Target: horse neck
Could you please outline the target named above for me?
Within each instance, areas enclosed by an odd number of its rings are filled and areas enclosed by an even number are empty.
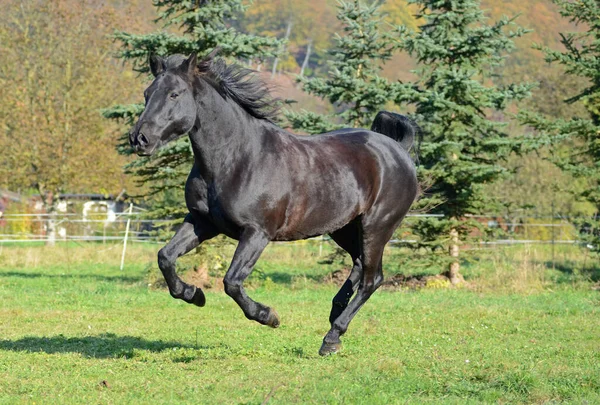
[[[224,171],[228,171],[239,162],[239,158],[246,151],[251,150],[256,146],[263,127],[263,122],[251,116],[243,108],[233,101],[224,99],[212,86],[206,85],[201,94],[196,100],[197,110],[197,116],[195,128],[190,134],[190,140],[195,157],[195,161],[203,176],[209,178],[217,176]]]

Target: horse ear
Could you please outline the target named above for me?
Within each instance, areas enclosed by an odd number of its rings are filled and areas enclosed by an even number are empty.
[[[209,62],[211,62],[222,49],[220,46],[217,46],[203,59]]]
[[[214,59],[219,52],[221,51],[221,47],[217,46],[206,56],[202,58],[199,62],[199,70],[202,72],[209,70],[212,64]]]
[[[194,52],[183,62],[182,67],[187,73],[188,77],[193,78],[195,74],[197,66],[197,54]]]
[[[166,70],[166,64],[165,60],[161,57],[157,55],[152,54],[149,58],[149,62],[150,68],[151,71],[155,78]]]

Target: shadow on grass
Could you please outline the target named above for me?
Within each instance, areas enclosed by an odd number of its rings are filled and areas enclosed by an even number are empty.
[[[40,337],[30,336],[15,340],[0,340],[0,350],[20,352],[42,352],[50,354],[61,353],[79,353],[86,357],[95,358],[129,358],[134,357],[134,350],[148,351],[157,353],[176,348],[192,348],[207,349],[211,347],[195,347],[171,341],[154,341],[132,336],[120,336],[110,333],[95,336],[75,337],[67,337],[63,335],[58,335],[50,337]]]
[[[573,277],[589,279],[594,282],[600,281],[600,266],[595,264],[588,265],[584,268],[581,268],[577,263],[569,261],[565,262],[557,262],[547,261],[543,263],[548,269],[555,269],[563,274],[565,277],[557,281],[560,282],[569,282]]]
[[[142,278],[138,277],[120,275],[110,276],[94,274],[87,274],[75,273],[60,275],[62,274],[49,274],[38,272],[30,272],[0,271],[0,278],[6,278],[11,277],[28,279],[45,278],[54,278],[67,280],[72,279],[93,279],[99,281],[107,281],[112,282],[114,281],[126,283],[136,283],[142,281]]]

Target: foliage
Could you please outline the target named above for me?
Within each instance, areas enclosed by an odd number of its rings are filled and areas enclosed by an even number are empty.
[[[524,37],[515,39],[516,48],[506,60],[506,65],[500,68],[493,82],[503,85],[519,79],[534,81],[538,84],[531,98],[522,102],[519,108],[547,116],[567,119],[585,116],[585,110],[576,104],[569,104],[562,102],[570,94],[575,94],[586,86],[586,80],[580,77],[565,75],[563,69],[558,65],[546,63],[543,54],[532,47],[532,42],[536,47],[545,46],[553,48],[561,47],[559,32],[583,29],[560,16],[557,6],[551,2],[528,1],[524,2],[492,2],[484,0],[482,3],[487,14],[495,16],[503,14],[519,15],[519,23],[532,28],[532,32]],[[589,215],[594,209],[592,205],[576,197],[586,188],[585,181],[575,178],[571,173],[562,170],[550,162],[552,153],[571,153],[567,144],[555,144],[552,152],[548,147],[520,156],[514,156],[509,159],[507,167],[514,174],[486,188],[502,202],[504,214],[513,218],[525,216],[574,216]],[[519,129],[513,124],[508,127],[508,133],[516,133]],[[518,110],[513,107],[507,111],[516,113]]]
[[[514,24],[514,19],[504,18],[488,25],[478,0],[447,1],[427,0],[413,0],[409,3],[419,6],[419,31],[402,26],[397,29],[399,47],[418,61],[417,79],[397,86],[396,102],[415,106],[415,117],[423,129],[424,141],[421,149],[419,175],[427,187],[420,207],[426,207],[428,213],[442,216],[417,219],[414,230],[417,241],[411,245],[415,250],[427,251],[427,260],[439,263],[450,263],[450,275],[452,280],[458,279],[458,243],[464,243],[483,231],[478,222],[468,215],[485,214],[494,209],[496,203],[485,190],[485,185],[496,181],[508,173],[502,163],[511,153],[520,151],[524,145],[523,139],[510,137],[499,114],[513,101],[525,99],[529,96],[531,85],[523,84],[494,85],[490,80],[496,68],[502,65],[506,53],[513,49],[513,39],[521,36],[527,32]]]
[[[117,32],[114,36],[121,44],[120,58],[133,64],[135,70],[144,73],[148,72],[147,62],[149,54],[169,55],[176,53],[189,54],[195,52],[201,56],[219,46],[221,56],[245,60],[249,58],[262,59],[274,56],[279,47],[279,42],[276,38],[242,33],[231,26],[230,21],[240,16],[247,9],[242,0],[214,0],[206,1],[156,0],[152,3],[158,10],[158,19],[163,25],[163,31],[147,34],[135,34],[124,32]],[[194,160],[188,138],[185,137],[168,145],[153,156],[136,158],[126,169],[128,173],[132,174],[142,183],[148,185],[151,207],[148,216],[154,218],[180,219],[187,213],[183,196],[184,185]],[[107,118],[120,119],[130,128],[143,109],[143,104],[135,105],[118,105],[104,112]],[[131,153],[127,138],[123,136],[120,151],[124,153]]]
[[[101,6],[92,12],[68,0],[52,2],[14,2],[4,5],[0,21],[0,82],[2,86],[0,97],[0,149],[4,158],[0,161],[0,186],[23,192],[34,190],[40,195],[47,211],[53,212],[56,194],[67,192],[111,192],[116,194],[131,184],[122,174],[120,167],[125,161],[114,152],[116,127],[102,119],[99,109],[117,98],[125,99],[129,97],[132,82],[123,69],[115,67],[110,56],[110,42],[105,36],[119,20],[112,8]],[[111,78],[112,84],[107,86],[107,77]]]
[[[553,2],[559,6],[561,15],[582,26],[588,27],[586,31],[582,32],[561,33],[561,43],[565,49],[559,50],[538,46],[545,54],[547,62],[561,65],[567,75],[587,80],[587,87],[569,96],[565,103],[578,103],[579,109],[587,113],[587,117],[561,118],[545,116],[526,112],[520,114],[521,121],[545,135],[544,139],[553,147],[562,142],[567,148],[560,149],[555,147],[551,159],[558,167],[584,181],[586,187],[579,192],[579,197],[592,205],[597,213],[600,207],[600,142],[598,142],[600,131],[600,71],[600,6],[597,1],[585,0],[575,2],[556,0]],[[596,250],[600,252],[600,234],[597,230],[600,225],[596,215],[579,224],[582,239]]]
[[[329,48],[331,42],[330,27],[335,24],[335,19],[333,9],[330,5],[330,1],[313,2],[286,0],[268,0],[255,3],[247,12],[244,19],[239,21],[240,28],[248,32],[260,32],[264,35],[283,38],[290,24],[291,26],[290,33],[286,47],[291,58],[281,64],[285,71],[298,72],[308,49],[308,43],[317,51],[312,53],[312,68],[317,67],[326,58],[323,50]]]
[[[390,59],[395,48],[390,31],[382,31],[383,21],[380,12],[380,5],[376,2],[369,5],[356,0],[350,2],[339,1],[337,18],[342,24],[344,35],[335,34],[335,47],[328,52],[330,57],[327,78],[315,77],[298,77],[304,91],[327,100],[337,108],[337,113],[328,116],[304,111],[299,113],[290,111],[286,115],[293,128],[313,134],[324,132],[346,126],[369,128],[375,115],[389,100],[393,84],[380,75],[382,65]]]
[[[385,18],[385,21],[394,26],[402,25],[413,29],[417,29],[417,19],[415,18],[416,8],[406,0],[387,0],[382,3],[381,10]]]

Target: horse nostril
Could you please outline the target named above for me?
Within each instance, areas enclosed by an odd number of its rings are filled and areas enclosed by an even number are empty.
[[[138,140],[141,146],[146,146],[149,142],[145,135],[143,133],[139,133],[138,138]]]

